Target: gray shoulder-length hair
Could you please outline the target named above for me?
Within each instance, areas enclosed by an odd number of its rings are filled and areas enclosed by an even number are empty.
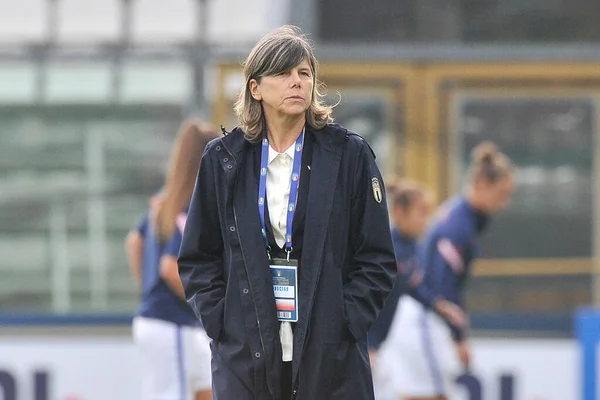
[[[282,26],[262,38],[253,48],[243,65],[244,69],[245,84],[238,97],[234,107],[235,112],[247,140],[252,141],[259,140],[264,127],[264,118],[261,102],[254,99],[251,94],[249,84],[253,78],[260,83],[261,77],[274,75],[291,69],[307,58],[313,77],[312,101],[306,112],[306,122],[312,127],[318,130],[333,120],[332,115],[332,107],[322,103],[324,85],[318,81],[317,76],[318,63],[314,55],[311,45],[299,28],[292,26]]]

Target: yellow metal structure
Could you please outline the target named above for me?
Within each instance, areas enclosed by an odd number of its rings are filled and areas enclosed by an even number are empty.
[[[391,159],[386,172],[407,176],[422,181],[434,190],[438,202],[457,191],[457,178],[454,173],[457,160],[452,158],[452,147],[456,140],[455,133],[451,126],[449,109],[457,97],[466,94],[489,97],[514,98],[533,95],[537,97],[562,98],[585,95],[600,100],[600,63],[545,63],[525,62],[469,63],[434,63],[428,64],[384,62],[362,63],[348,63],[330,62],[321,64],[320,79],[327,84],[327,91],[331,93],[340,92],[342,101],[345,92],[356,90],[376,91],[391,103],[386,116],[387,131],[392,133]],[[475,276],[489,277],[508,276],[532,276],[595,275],[600,273],[600,261],[596,257],[571,259],[520,259],[482,260],[476,264]],[[235,124],[235,119],[231,110],[237,92],[243,84],[240,65],[225,64],[218,66],[217,93],[213,117],[216,124]],[[595,162],[596,176],[600,176],[600,162]],[[600,250],[600,239],[596,239],[595,248]],[[600,213],[596,212],[597,217],[596,226],[600,224]],[[600,113],[598,113],[596,127],[600,126]],[[596,181],[595,192],[600,193],[600,187]],[[600,159],[596,148],[595,160]],[[397,113],[402,113],[403,118],[397,118]]]

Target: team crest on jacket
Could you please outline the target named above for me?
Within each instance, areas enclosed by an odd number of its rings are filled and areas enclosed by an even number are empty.
[[[378,203],[381,203],[383,197],[380,184],[378,179],[377,177],[373,177],[372,179],[372,183],[373,195],[375,199]]]

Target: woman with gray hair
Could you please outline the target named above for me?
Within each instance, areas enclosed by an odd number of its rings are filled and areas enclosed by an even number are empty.
[[[214,399],[258,399],[287,400],[374,399],[366,339],[368,331],[392,288],[395,261],[382,179],[369,146],[360,136],[332,122],[331,108],[323,103],[317,73],[318,64],[310,44],[297,28],[285,26],[269,33],[254,46],[244,65],[245,83],[235,107],[241,126],[208,145],[201,162],[178,260],[180,273],[188,300],[202,321],[212,341]]]

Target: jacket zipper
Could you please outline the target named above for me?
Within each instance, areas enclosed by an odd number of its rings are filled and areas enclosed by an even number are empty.
[[[251,295],[255,310],[256,320],[258,327],[260,340],[263,353],[265,352],[264,340],[263,339],[260,322],[257,309],[256,301],[253,295],[252,285],[242,244],[241,239],[239,232],[239,228],[237,218],[237,214],[235,204],[235,189],[232,192],[232,204],[233,208],[234,220],[236,231],[239,243],[245,270],[248,278],[248,284],[250,288]],[[224,147],[235,162],[237,167],[238,163],[236,158],[233,154],[221,140]],[[238,178],[239,171],[236,167],[236,174],[234,180],[234,189]]]

